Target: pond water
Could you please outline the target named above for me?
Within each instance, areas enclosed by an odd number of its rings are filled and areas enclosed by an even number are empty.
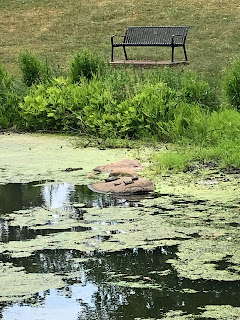
[[[14,294],[14,277],[12,280],[10,294],[0,295],[2,299],[0,305],[0,318],[6,320],[43,320],[118,319],[184,319],[221,319],[213,316],[204,316],[202,308],[207,305],[229,305],[235,307],[239,307],[240,281],[222,281],[201,279],[193,280],[180,276],[168,260],[177,259],[178,245],[160,245],[152,249],[135,248],[106,252],[95,249],[91,251],[77,250],[73,248],[42,248],[35,250],[29,255],[12,255],[10,249],[1,251],[0,262],[4,266],[10,265],[14,268],[20,268],[27,274],[53,274],[60,277],[65,284],[60,287],[51,287],[43,291],[39,291],[37,286],[35,293],[30,296],[24,295],[17,300]],[[92,192],[85,186],[76,186],[66,183],[36,182],[27,184],[14,184],[0,185],[0,244],[7,245],[18,242],[23,246],[30,241],[42,237],[47,238],[52,235],[67,232],[80,235],[93,229],[88,225],[84,226],[85,212],[92,208],[102,209],[107,208],[124,210],[131,207],[140,209],[142,205],[139,199],[115,198],[111,196]],[[11,214],[16,211],[18,215],[23,215],[33,208],[43,208],[54,216],[60,210],[65,212],[68,219],[83,223],[78,225],[69,224],[69,227],[59,228],[48,227],[42,228],[11,224]],[[94,235],[94,241],[105,242],[111,240],[111,234],[107,233],[103,235]],[[115,225],[114,234],[121,232],[121,222],[112,220],[107,222]],[[226,267],[219,263],[219,269]],[[237,316],[228,319],[239,319]],[[4,297],[11,298],[4,301]],[[170,212],[168,207],[165,212]],[[191,236],[196,237],[197,233]]]

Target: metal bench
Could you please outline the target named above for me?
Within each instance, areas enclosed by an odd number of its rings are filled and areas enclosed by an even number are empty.
[[[126,51],[126,47],[143,46],[152,46],[167,47],[171,47],[172,49],[171,61],[174,62],[174,49],[177,47],[183,47],[185,59],[187,62],[187,56],[185,44],[189,26],[153,26],[149,27],[128,27],[123,37],[123,41],[118,43],[114,43],[114,34],[111,38],[112,49],[111,56],[111,61],[114,62],[114,47],[123,47],[125,59],[128,60],[127,52]]]

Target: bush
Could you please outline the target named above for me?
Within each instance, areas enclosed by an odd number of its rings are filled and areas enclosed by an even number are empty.
[[[240,56],[233,64],[231,68],[229,70],[225,70],[223,74],[223,90],[227,99],[231,106],[235,107],[240,110]]]
[[[23,103],[20,104],[22,116],[24,120],[26,129],[35,130],[61,130],[66,131],[77,130],[86,133],[96,133],[97,137],[99,134],[98,130],[102,125],[97,121],[102,119],[101,118],[99,113],[103,106],[106,106],[106,97],[109,92],[103,90],[102,82],[95,80],[89,82],[83,79],[81,83],[69,83],[69,80],[62,77],[51,80],[51,83],[39,84],[31,88],[30,92],[24,99]]]
[[[67,80],[63,78],[56,78],[58,79],[53,79],[51,83],[39,84],[34,87],[32,87],[30,93],[25,97],[23,102],[20,104],[21,112],[25,128],[31,130],[72,130],[78,128],[79,119],[81,118],[81,106],[87,102],[78,85],[74,84],[68,84]]]
[[[114,93],[110,90],[104,89],[103,85],[99,85],[99,91],[94,92],[89,104],[84,109],[86,123],[91,130],[91,132],[99,136],[104,137],[139,138],[146,138],[154,136],[161,137],[163,132],[161,130],[163,121],[168,121],[168,111],[171,104],[176,105],[177,101],[174,101],[175,91],[171,89],[164,83],[161,82],[154,85],[144,85],[134,97],[126,99],[119,103],[114,98]]]
[[[12,78],[8,76],[7,72],[6,71],[2,65],[0,65],[0,129],[5,129],[15,127],[19,124],[20,117],[19,110],[19,101],[20,103],[22,93],[17,86],[19,84],[16,82],[14,83]]]
[[[188,103],[196,103],[203,107],[207,107],[210,109],[215,109],[218,105],[218,101],[216,96],[214,92],[210,87],[209,83],[205,80],[200,77],[194,72],[186,72],[182,74],[182,78],[181,80],[182,86],[180,90],[183,100]]]
[[[176,106],[172,105],[168,112],[169,113],[168,117],[168,121],[162,122],[162,132],[165,133],[166,139],[168,141],[174,142],[178,142],[183,140],[190,140],[195,143],[202,141],[205,137],[206,127],[206,120],[209,114],[205,111],[197,104],[192,103],[192,104],[183,101],[179,101]]]
[[[80,82],[82,77],[86,77],[89,81],[93,76],[98,74],[103,68],[104,64],[100,59],[99,57],[95,55],[91,52],[86,49],[82,50],[82,51],[77,53],[71,63],[70,70],[70,78],[72,83]]]
[[[42,82],[43,83],[51,79],[51,71],[47,63],[46,62],[44,63],[39,60],[34,54],[28,51],[27,51],[20,53],[19,60],[20,66],[23,76],[23,80],[26,85],[30,87],[34,84]]]
[[[115,92],[111,88],[104,80],[95,78],[90,81],[82,79],[80,83],[71,84],[66,79],[60,78],[46,84],[41,84],[32,88],[30,94],[24,98],[24,102],[21,105],[22,115],[28,129],[35,130],[69,130],[76,129],[103,138],[146,138],[150,139],[155,138],[166,141],[177,141],[182,137],[195,137],[205,122],[205,114],[199,105],[186,103],[179,96],[179,92],[168,87],[166,83],[162,82],[154,84],[143,84],[137,89],[137,93],[131,97],[125,93],[126,99],[122,101],[116,98]]]

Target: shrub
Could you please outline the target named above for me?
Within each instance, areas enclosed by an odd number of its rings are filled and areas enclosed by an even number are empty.
[[[201,140],[203,131],[205,130],[205,118],[206,114],[198,104],[190,104],[182,101],[178,91],[168,87],[166,83],[162,82],[154,84],[142,84],[133,97],[127,94],[123,95],[127,98],[122,101],[116,98],[114,90],[111,90],[111,86],[100,78],[95,78],[90,81],[81,79],[81,83],[70,84],[66,79],[60,78],[52,81],[52,83],[40,84],[32,88],[30,94],[24,98],[24,102],[21,104],[22,114],[25,123],[25,127],[32,130],[67,130],[76,129],[103,138],[138,138],[151,139],[155,138],[166,141],[178,141],[183,137]]]
[[[190,140],[195,143],[202,141],[205,137],[206,133],[206,120],[209,114],[202,110],[202,109],[198,104],[194,103],[187,103],[183,101],[179,101],[174,107],[173,103],[172,106],[169,110],[168,121],[162,122],[162,130],[165,134],[167,140],[173,142],[178,142],[183,140]]]
[[[21,99],[22,93],[20,89],[19,91],[18,83],[16,82],[14,83],[12,78],[8,76],[7,72],[6,71],[2,65],[0,65],[0,129],[5,129],[15,127],[19,124],[20,117],[19,110],[19,103]]]
[[[182,96],[184,101],[188,103],[196,103],[202,106],[203,107],[208,107],[211,109],[215,109],[218,104],[217,98],[214,92],[210,87],[209,83],[205,80],[200,77],[194,72],[186,72],[182,74],[182,78],[181,80],[182,84],[182,88],[180,90]]]
[[[57,79],[53,79],[51,84],[49,83],[43,84],[39,84],[31,88],[30,93],[25,97],[23,102],[20,105],[22,118],[26,129],[35,130],[69,130],[75,127],[78,120],[77,115],[73,112],[78,109],[79,101],[79,88],[73,85],[69,86],[66,80],[62,78]]]
[[[85,77],[89,80],[94,76],[92,75],[97,75],[103,68],[104,64],[97,55],[95,55],[91,52],[86,49],[85,49],[80,52],[76,53],[76,54],[71,63],[70,70],[70,78],[72,83],[80,82],[81,78]]]
[[[50,68],[46,62],[44,63],[39,60],[38,57],[29,51],[25,51],[25,52],[20,53],[19,60],[20,66],[23,76],[23,80],[26,85],[30,87],[34,84],[42,82],[45,82],[51,78],[51,72]]]
[[[223,84],[223,90],[227,98],[227,99],[231,106],[235,107],[240,110],[240,56],[233,64],[231,68],[230,69],[226,69],[223,74],[223,81],[222,86]]]
[[[85,120],[92,132],[93,133],[99,136],[129,138],[145,138],[155,136],[161,137],[162,135],[161,126],[164,121],[168,121],[168,111],[171,103],[175,105],[177,104],[174,100],[175,95],[175,91],[171,89],[164,83],[161,82],[154,85],[150,85],[148,84],[142,87],[134,97],[126,99],[120,103],[114,99],[114,93],[110,90],[104,90],[103,86],[93,94],[95,99],[91,98],[90,103],[83,109],[86,116]]]

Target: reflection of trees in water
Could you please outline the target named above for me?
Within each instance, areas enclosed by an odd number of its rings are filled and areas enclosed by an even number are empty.
[[[130,206],[132,205],[132,203],[123,198],[117,198],[113,196],[108,194],[98,193],[91,191],[86,185],[83,185],[79,186],[75,186],[75,193],[72,198],[71,197],[72,202],[85,203],[87,207],[105,208],[111,206],[115,206],[119,205]]]
[[[65,289],[61,290],[67,297],[71,297],[72,284],[78,283],[84,286],[92,283],[96,288],[92,294],[92,304],[82,298],[80,289],[79,304],[82,310],[78,320],[103,319],[132,319],[136,317],[160,317],[163,312],[180,309],[195,314],[197,306],[203,306],[207,304],[229,304],[237,306],[239,302],[238,294],[240,290],[240,282],[230,282],[208,281],[201,280],[193,281],[178,277],[176,273],[166,261],[174,256],[177,247],[167,247],[152,251],[136,250],[126,250],[122,252],[115,252],[102,254],[98,253],[93,254],[92,259],[79,263],[73,258],[84,258],[85,254],[72,250],[50,250],[40,251],[27,258],[12,259],[7,255],[1,255],[0,260],[4,262],[11,262],[15,266],[23,266],[28,273],[51,273],[60,274],[67,282]],[[63,183],[40,187],[29,184],[11,184],[0,187],[0,213],[7,213],[27,207],[44,205],[50,208],[61,206],[68,202],[73,215],[75,211],[71,207],[72,203],[85,203],[88,208],[92,206],[101,208],[121,204],[130,206],[131,202],[92,192],[87,186],[74,186]],[[34,238],[39,234],[46,235],[49,230],[30,230],[25,227],[9,227],[7,222],[2,219],[0,223],[0,241],[4,242],[14,240],[21,241]],[[44,302],[49,290],[33,296],[36,303]],[[143,288],[131,288],[126,285],[130,282],[143,283]],[[183,292],[186,288],[198,291],[193,295]],[[112,282],[125,281],[126,287],[110,283]],[[148,288],[147,285],[158,284],[158,289]],[[168,269],[171,273],[164,275],[160,274]],[[137,279],[130,279],[129,276],[137,276]],[[111,279],[111,274],[118,277]],[[50,232],[61,232],[61,230],[52,231]],[[69,277],[69,273],[75,274]]]
[[[48,250],[40,252],[36,252],[33,256],[26,258],[7,260],[18,266],[23,266],[27,272],[42,273],[56,273],[67,279],[66,287],[60,291],[69,298],[71,297],[72,284],[80,283],[78,299],[81,311],[78,318],[80,320],[101,319],[132,319],[135,317],[159,317],[164,313],[170,310],[181,310],[191,313],[196,313],[197,307],[209,304],[227,304],[238,305],[238,294],[240,287],[240,282],[203,281],[205,280],[191,281],[183,278],[179,278],[176,273],[166,261],[170,258],[174,258],[177,247],[169,247],[167,248],[160,248],[154,251],[134,250],[126,250],[122,252],[115,252],[102,254],[98,253],[93,254],[90,258],[85,261],[79,263],[75,258],[89,258],[85,254],[72,250]],[[93,284],[97,290],[92,291],[91,303],[85,300],[81,293],[81,288]],[[192,289],[198,291],[194,294],[185,293],[183,289]],[[131,287],[132,283],[143,284],[142,287]],[[45,298],[41,295],[35,295],[36,300],[41,300]],[[117,285],[118,281],[124,281],[126,286]],[[158,288],[150,287],[155,284]],[[135,275],[135,279],[130,277]]]
[[[15,210],[19,210],[28,207],[34,206],[38,206],[42,204],[42,198],[40,193],[40,189],[41,187],[36,186],[35,187],[33,183],[29,184],[14,184],[0,185],[0,214],[3,213],[10,213],[14,211]]]
[[[14,227],[10,227],[7,221],[3,219],[5,214],[22,209],[27,208],[34,206],[38,206],[42,204],[42,198],[40,192],[40,187],[36,186],[32,183],[33,184],[14,184],[0,185],[0,216],[2,213],[2,219],[0,219],[0,242],[6,242],[11,240],[15,240],[19,241],[24,240],[27,238],[34,238],[36,232],[28,230],[26,228]]]
[[[176,247],[169,247],[166,251],[161,248],[152,252],[141,250],[134,252],[131,250],[107,254],[94,261],[87,264],[91,271],[87,274],[90,280],[98,284],[98,291],[94,295],[94,307],[82,303],[84,312],[77,318],[82,320],[99,319],[134,319],[135,317],[144,318],[154,318],[159,317],[170,310],[182,310],[193,314],[198,313],[197,307],[209,304],[214,304],[225,305],[227,300],[229,305],[239,306],[239,299],[238,295],[240,288],[240,282],[228,282],[200,280],[193,281],[178,277],[177,274],[167,262],[168,258],[173,258],[176,251]],[[158,284],[159,289],[146,288],[129,288],[108,284],[108,277],[111,271],[116,275],[126,274],[123,276],[119,276],[120,280],[126,280],[126,282],[138,282],[142,280],[147,284]],[[193,294],[185,293],[183,289],[191,289],[197,292]],[[136,280],[132,280],[127,277],[136,275],[140,276]],[[169,270],[169,274],[161,275],[164,271]],[[152,273],[156,271],[160,273]]]
[[[0,219],[0,242],[19,241],[23,241],[27,239],[34,239],[37,235],[41,234],[41,232],[37,230],[33,230],[29,229],[26,227],[15,227],[9,226],[8,222]]]
[[[124,199],[117,199],[109,195],[95,193],[86,186],[83,185],[79,186],[75,186],[65,183],[44,185],[42,186],[33,183],[27,184],[14,184],[0,185],[0,213],[10,213],[15,211],[32,207],[42,206],[43,205],[49,209],[63,207],[71,212],[71,218],[78,219],[76,220],[82,219],[82,212],[78,213],[79,209],[74,208],[70,205],[73,203],[82,203],[86,204],[86,207],[96,207],[101,208],[123,204],[126,206],[131,206],[132,204]],[[35,238],[37,234],[42,234],[43,231],[29,230],[27,228],[13,227],[9,227],[8,223],[2,219],[0,219],[0,241],[5,242],[14,240],[18,241]]]
[[[44,185],[42,188],[42,193],[44,201],[44,205],[48,208],[57,208],[65,206],[63,205],[69,202],[72,193],[74,193],[75,188],[73,185],[66,183],[57,183],[59,184],[54,184]]]

